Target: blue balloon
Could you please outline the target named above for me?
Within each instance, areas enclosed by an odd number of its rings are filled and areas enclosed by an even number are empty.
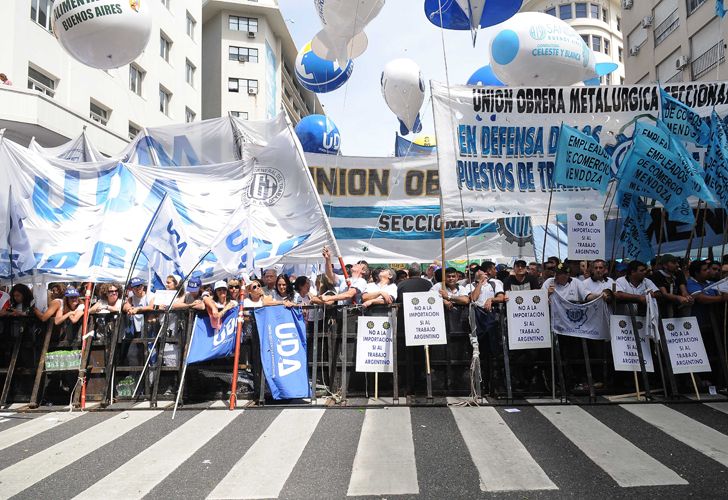
[[[425,12],[428,20],[434,25],[445,29],[460,30],[470,30],[471,26],[467,15],[460,7],[455,0],[425,0]],[[483,28],[502,23],[513,16],[520,10],[523,0],[486,0],[480,20],[480,27]]]
[[[353,61],[350,59],[342,70],[336,62],[329,61],[319,57],[311,50],[311,43],[307,43],[301,50],[297,56],[295,64],[295,73],[298,81],[306,89],[316,93],[325,93],[333,91],[341,87],[349,78],[353,69]]]
[[[505,86],[497,77],[493,72],[491,66],[487,65],[482,67],[473,73],[467,82],[468,85],[483,86]]]
[[[339,131],[335,124],[327,117],[323,115],[310,115],[303,118],[294,129],[302,145],[305,152],[313,153],[334,154],[338,154],[340,146],[340,136]]]

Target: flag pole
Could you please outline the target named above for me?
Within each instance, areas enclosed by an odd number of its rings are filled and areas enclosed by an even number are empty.
[[[189,356],[189,351],[193,341],[194,337],[195,329],[193,324],[192,332],[187,346],[183,369],[177,394],[175,401],[172,417],[173,421],[174,420],[179,403],[180,398],[183,391],[184,382],[188,365],[187,360]]]
[[[237,325],[235,345],[234,364],[232,381],[231,386],[231,394],[229,404],[229,409],[231,410],[235,409],[237,402],[237,397],[236,393],[237,389],[237,382],[239,370],[239,366],[240,346],[244,316],[244,309],[243,305],[244,297],[244,289],[241,282],[241,286],[239,290],[238,303],[238,310]]]
[[[79,376],[81,379],[81,389],[80,404],[81,410],[84,410],[86,405],[86,398],[87,382],[86,369],[83,365],[83,362],[86,357],[86,351],[87,343],[86,339],[88,328],[89,309],[92,287],[92,283],[88,282],[86,286],[84,302],[84,308],[82,330],[81,364],[79,367]],[[89,349],[93,341],[88,343]]]

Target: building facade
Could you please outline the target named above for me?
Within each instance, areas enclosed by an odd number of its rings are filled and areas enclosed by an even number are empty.
[[[521,11],[534,11],[547,13],[561,19],[570,25],[584,40],[597,56],[597,62],[613,62],[619,65],[617,70],[601,78],[602,84],[622,84],[625,79],[624,50],[623,46],[621,5],[619,0],[566,1],[562,0],[525,0]]]
[[[715,2],[706,0],[622,0],[623,16],[625,20],[626,46],[626,79],[628,83],[659,83],[664,84],[683,81],[712,81],[728,77],[725,65],[725,44],[721,19],[715,15]]]
[[[294,71],[297,49],[283,19],[276,0],[205,0],[202,7],[203,35],[202,45],[203,63],[202,71],[205,76],[202,87],[202,101],[203,119],[225,115],[229,112],[246,119],[257,120],[271,118],[284,108],[294,125],[304,116],[323,112],[316,94],[302,88],[296,79]]]

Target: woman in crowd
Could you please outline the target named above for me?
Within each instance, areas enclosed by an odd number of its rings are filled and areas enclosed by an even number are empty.
[[[387,305],[396,301],[397,295],[396,274],[393,269],[387,268],[379,270],[376,283],[369,283],[365,292],[362,297],[364,307],[370,307],[374,305]]]
[[[99,285],[99,299],[89,310],[89,314],[100,314],[119,313],[122,304],[122,300],[120,299],[121,287],[118,283],[112,282]]]
[[[212,295],[207,294],[203,294],[203,302],[209,315],[214,328],[219,328],[220,323],[225,313],[237,305],[236,301],[230,299],[228,295],[228,287],[225,281],[220,280],[215,282]]]
[[[264,304],[263,298],[264,294],[263,286],[261,281],[257,279],[253,279],[247,287],[247,295],[244,300],[244,308],[251,308],[262,307]]]
[[[275,284],[275,288],[270,296],[264,297],[264,305],[268,306],[271,305],[284,305],[287,307],[292,307],[295,305],[294,300],[294,290],[287,275],[285,274],[281,274],[276,279]]]
[[[25,284],[15,284],[10,291],[10,297],[9,306],[7,311],[10,316],[26,316],[32,313],[34,309],[33,296],[31,290]]]
[[[83,317],[84,305],[81,301],[79,292],[76,288],[70,287],[66,289],[64,296],[63,307],[59,308],[54,319],[54,325],[65,325],[65,329],[60,336],[60,340],[73,341],[76,336],[76,325],[80,322]]]

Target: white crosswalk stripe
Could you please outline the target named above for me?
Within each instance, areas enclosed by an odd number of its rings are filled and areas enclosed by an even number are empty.
[[[64,423],[68,422],[84,414],[80,412],[59,412],[50,414],[42,414],[34,418],[29,416],[24,416],[30,420],[1,432],[0,433],[0,451]],[[22,418],[20,414],[16,414],[18,418]]]
[[[7,468],[0,471],[0,498],[8,498],[30,487],[34,484],[107,444],[150,419],[160,414],[160,411],[133,411],[120,414],[104,421],[70,438],[48,448]]]
[[[659,462],[611,429],[581,408],[574,406],[536,406],[537,410],[543,415],[587,456],[623,487],[688,484],[679,475]]]
[[[532,457],[493,407],[470,408],[466,407],[451,407],[455,420],[480,476],[480,490],[489,492],[531,490],[547,490],[558,489]]]
[[[678,440],[709,457],[728,467],[728,436],[717,431],[675,410],[662,405],[622,405],[624,409],[663,431],[670,436]]]
[[[130,499],[141,498],[151,490],[226,426],[243,412],[217,411],[203,411],[113,472],[77,496],[76,499],[87,499],[91,500],[101,498]]]
[[[714,402],[710,403],[705,403],[706,405],[707,406],[712,408],[723,413],[728,414],[728,402]]]
[[[286,481],[299,459],[305,447],[324,413],[324,409],[285,409],[279,415],[209,495],[207,499],[277,498]]]
[[[419,494],[410,412],[409,408],[395,408],[391,407],[366,411],[347,492],[348,496],[412,494]]]

